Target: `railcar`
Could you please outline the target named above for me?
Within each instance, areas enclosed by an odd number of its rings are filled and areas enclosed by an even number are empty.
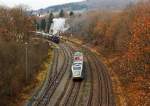
[[[75,52],[73,56],[73,61],[71,69],[72,71],[72,77],[74,80],[77,79],[83,79],[83,53],[79,52]]]
[[[59,43],[60,41],[60,40],[59,36],[51,36],[51,41],[53,41],[55,43]]]

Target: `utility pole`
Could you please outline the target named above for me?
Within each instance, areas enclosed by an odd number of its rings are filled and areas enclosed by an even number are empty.
[[[25,53],[26,57],[25,61],[27,62],[25,62],[26,68],[26,74],[25,72],[26,76],[26,81],[28,81],[28,44],[29,43],[25,42]]]

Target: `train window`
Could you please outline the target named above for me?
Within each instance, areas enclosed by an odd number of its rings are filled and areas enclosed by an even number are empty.
[[[81,70],[81,67],[73,67],[73,70]]]
[[[83,65],[81,63],[73,63],[74,67],[75,66]]]

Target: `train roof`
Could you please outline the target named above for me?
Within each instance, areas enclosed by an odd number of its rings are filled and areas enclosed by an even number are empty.
[[[76,52],[75,51],[74,56],[83,56],[83,53],[81,52]]]
[[[79,63],[77,62],[82,63],[83,61],[83,53],[81,52],[75,52],[73,58],[73,62],[76,62]]]

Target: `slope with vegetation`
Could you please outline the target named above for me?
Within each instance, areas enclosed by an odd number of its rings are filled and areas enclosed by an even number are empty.
[[[70,33],[71,33],[89,45],[93,45],[97,50],[99,52],[109,61],[108,66],[110,66],[112,70],[116,73],[121,83],[121,86],[124,92],[124,94],[126,98],[126,102],[127,106],[149,106],[150,102],[149,100],[150,96],[150,82],[149,84],[150,78],[150,65],[149,61],[150,57],[150,1],[145,1],[147,2],[141,2],[135,5],[131,5],[122,11],[112,11],[114,12],[102,11],[103,12],[95,11],[89,12],[79,17],[74,18],[71,22],[75,22],[71,24]]]
[[[39,73],[39,68],[43,62],[48,56],[48,51],[49,47],[48,43],[44,40],[33,39],[33,33],[30,33],[35,29],[34,22],[34,17],[29,17],[26,12],[24,8],[20,7],[13,8],[11,9],[3,7],[0,7],[0,105],[3,106],[12,106],[17,103],[18,105],[20,99],[19,96],[23,89],[24,89],[30,85],[33,89],[36,84],[35,76]]]

